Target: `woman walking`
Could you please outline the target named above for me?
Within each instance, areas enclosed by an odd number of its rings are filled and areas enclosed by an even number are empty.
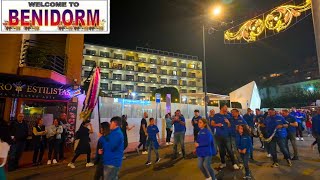
[[[87,160],[86,167],[90,167],[95,165],[92,163],[91,162],[90,155],[91,157],[90,139],[89,134],[94,132],[93,131],[92,125],[89,120],[85,120],[81,125],[79,129],[76,133],[76,135],[75,139],[78,140],[79,140],[79,142],[75,150],[75,155],[72,160],[68,165],[69,167],[74,168],[75,168],[74,161],[82,154],[86,154],[87,156]],[[89,129],[90,127],[90,131]]]
[[[203,118],[198,121],[198,125],[200,129],[197,138],[195,145],[196,149],[196,153],[198,157],[198,166],[201,171],[207,180],[216,180],[215,176],[214,171],[211,166],[212,158],[212,156],[215,156],[216,154],[213,137],[211,130],[209,129],[208,122],[206,119]]]
[[[41,165],[42,160],[43,158],[45,146],[46,140],[46,136],[47,130],[46,132],[45,127],[43,124],[43,120],[42,118],[38,118],[36,121],[36,125],[33,127],[33,131],[32,136],[34,148],[33,161],[33,166]]]
[[[165,115],[166,127],[166,145],[171,145],[174,144],[170,142],[173,130],[172,127],[172,121],[171,114],[169,111],[169,113]]]
[[[126,115],[122,115],[122,124],[121,128],[124,138],[124,151],[128,146],[128,140],[127,131],[128,131],[132,130],[135,126],[134,125],[131,127],[129,127],[127,121],[127,117]],[[123,156],[123,159],[126,159],[126,156]]]
[[[51,163],[56,164],[57,162],[57,158],[59,151],[60,144],[62,143],[61,136],[61,135],[63,132],[63,128],[60,124],[59,126],[59,122],[57,118],[55,118],[52,125],[48,127],[48,135],[47,133],[49,149],[48,155],[48,159],[47,164],[50,165]],[[52,158],[52,153],[54,152],[53,161]]]

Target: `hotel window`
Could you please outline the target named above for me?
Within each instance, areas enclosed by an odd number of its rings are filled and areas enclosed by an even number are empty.
[[[101,87],[100,85],[101,90],[108,90],[108,84],[106,83],[101,83]]]
[[[186,64],[185,63],[181,63],[180,67],[182,68],[186,68]]]
[[[146,72],[146,67],[140,67],[138,68],[139,72]]]
[[[177,66],[177,62],[172,62],[172,66]]]
[[[109,57],[110,56],[109,52],[100,51],[100,56],[103,57]]]
[[[163,84],[167,84],[167,79],[161,79],[161,83]]]
[[[127,85],[125,86],[127,91],[131,90],[132,92],[134,90],[134,86],[132,85]]]
[[[91,55],[95,56],[96,55],[96,51],[94,50],[86,49],[86,55]]]
[[[113,79],[117,80],[121,80],[121,76],[123,75],[120,74],[113,74]]]
[[[167,65],[167,61],[163,61],[163,65]]]
[[[187,81],[185,80],[183,80],[182,83],[183,86],[186,86],[187,85]]]
[[[181,93],[187,93],[187,90],[185,89],[181,89]]]
[[[157,78],[154,78],[150,77],[150,82],[153,83],[157,83]]]
[[[173,85],[177,85],[177,80],[171,80],[171,84]]]
[[[108,78],[108,73],[105,73],[101,72],[101,78],[104,79],[108,79],[109,77]]]
[[[182,77],[186,77],[187,73],[188,72],[182,72],[181,75]]]
[[[128,56],[127,54],[127,60],[132,61],[134,60],[134,56]]]
[[[165,75],[167,74],[167,70],[161,70],[161,73]]]
[[[141,82],[145,82],[146,78],[145,76],[138,76],[138,81]]]
[[[142,62],[146,62],[146,58],[141,58],[140,56],[139,61]]]
[[[85,60],[85,66],[90,66],[91,67],[95,66],[96,62],[92,60]]]
[[[150,92],[154,92],[157,88],[155,87],[150,87]]]
[[[190,81],[189,84],[191,86],[196,86],[196,82],[194,81]]]
[[[122,70],[122,64],[118,64],[114,63],[113,65],[113,69],[117,69]]]
[[[130,71],[134,71],[134,66],[130,65],[126,65],[126,70]]]
[[[150,63],[152,64],[156,64],[157,63],[157,59],[150,59]]]
[[[114,58],[117,59],[122,59],[122,54],[120,54],[114,53]]]
[[[83,75],[86,79],[88,77],[91,71],[84,71],[84,75]]]
[[[145,91],[145,86],[139,86],[138,85],[137,90],[139,93],[144,93]]]
[[[157,74],[157,69],[155,68],[150,68],[150,73]]]
[[[103,68],[109,68],[109,62],[100,62],[100,67]]]
[[[196,90],[191,90],[188,92],[192,93],[196,93]]]
[[[134,81],[134,75],[126,75],[126,80],[129,81]]]
[[[112,90],[115,91],[121,91],[121,84],[113,84],[112,86]]]
[[[195,78],[196,76],[196,74],[195,73],[191,73],[190,76],[191,78]]]

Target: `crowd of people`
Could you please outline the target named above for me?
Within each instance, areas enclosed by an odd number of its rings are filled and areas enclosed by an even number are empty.
[[[226,105],[220,106],[220,112],[216,113],[213,109],[209,112],[208,117],[201,116],[199,110],[194,110],[194,116],[190,122],[193,127],[194,143],[195,149],[194,153],[198,158],[198,167],[206,179],[216,179],[214,172],[211,166],[213,156],[219,153],[220,161],[219,168],[224,169],[227,165],[227,158],[231,161],[233,169],[238,170],[244,168],[245,172],[244,179],[251,179],[251,173],[249,167],[249,159],[254,160],[253,138],[259,138],[261,143],[261,148],[266,151],[266,155],[272,159],[272,168],[279,167],[276,147],[278,146],[286,161],[288,166],[292,166],[292,160],[299,160],[299,154],[297,146],[297,141],[304,141],[302,132],[305,128],[309,136],[313,136],[316,140],[312,145],[318,144],[318,150],[320,154],[320,107],[317,111],[316,115],[312,116],[309,112],[304,112],[293,108],[290,110],[285,109],[278,112],[271,107],[266,113],[256,108],[255,113],[249,108],[246,113],[242,115],[238,109],[232,109],[230,113]],[[122,117],[114,117],[108,122],[101,123],[100,128],[96,154],[94,163],[91,162],[90,134],[94,132],[90,121],[84,121],[76,133],[74,147],[75,154],[68,166],[75,169],[75,160],[82,154],[87,154],[87,160],[86,167],[90,167],[96,165],[95,179],[106,179],[110,180],[117,179],[119,171],[125,158],[124,152],[128,145],[128,140],[127,131],[132,130],[135,126],[128,127],[127,116],[123,115]],[[34,148],[33,161],[34,166],[40,165],[44,154],[44,150],[47,143],[49,148],[47,164],[55,164],[64,158],[62,149],[64,136],[65,127],[63,122],[64,114],[59,118],[55,118],[52,125],[46,128],[43,126],[43,119],[39,118],[32,130],[32,136]],[[28,134],[28,127],[24,120],[24,114],[18,114],[16,121],[12,122],[10,126],[6,125],[1,125],[0,139],[11,145],[8,161],[8,171],[18,169],[19,161],[23,152]],[[148,166],[152,164],[151,158],[152,150],[154,151],[156,157],[153,163],[159,163],[161,159],[159,152],[160,140],[159,131],[155,118],[149,117],[147,112],[145,112],[141,121],[139,130],[140,138],[140,143],[136,149],[139,154],[142,147],[142,154],[148,154],[145,165]],[[186,120],[179,109],[172,115],[169,113],[165,115],[166,129],[166,145],[173,145],[173,159],[177,159],[180,153],[184,159],[186,156],[185,142],[186,124]],[[293,151],[293,157],[289,149],[289,142],[291,143]],[[173,143],[170,141],[173,132]],[[8,131],[3,130],[4,126]],[[180,151],[177,150],[179,145]]]

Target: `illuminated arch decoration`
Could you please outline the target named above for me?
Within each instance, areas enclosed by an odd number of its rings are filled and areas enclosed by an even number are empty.
[[[225,44],[238,44],[251,43],[274,35],[286,30],[306,17],[312,13],[308,12],[311,8],[311,0],[305,0],[305,2],[299,5],[295,5],[291,4],[294,1],[290,1],[290,4],[286,4],[280,6],[268,12],[258,16],[243,23],[238,26],[229,29],[224,32],[224,38]]]

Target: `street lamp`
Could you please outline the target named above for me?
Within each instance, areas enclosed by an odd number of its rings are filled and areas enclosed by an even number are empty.
[[[203,42],[203,71],[204,83],[204,87],[205,99],[204,97],[205,105],[205,113],[207,120],[208,118],[208,103],[207,90],[207,86],[206,69],[206,54],[205,31],[205,25],[203,22],[203,28],[202,26],[203,32],[203,38],[202,36]],[[220,15],[222,10],[220,6],[217,6],[213,8],[212,11],[211,10],[213,16],[216,17]]]

